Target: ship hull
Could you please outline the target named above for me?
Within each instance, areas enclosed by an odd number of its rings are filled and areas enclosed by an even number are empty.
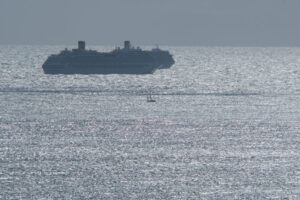
[[[155,65],[145,64],[104,64],[106,65],[100,64],[96,65],[84,64],[71,64],[73,65],[67,64],[45,64],[44,63],[43,68],[45,74],[152,74],[159,66]]]
[[[148,54],[152,56],[155,60],[155,62],[159,64],[159,65],[158,69],[167,69],[169,68],[175,63],[173,58],[172,55],[168,54],[170,53],[166,51],[148,51]]]

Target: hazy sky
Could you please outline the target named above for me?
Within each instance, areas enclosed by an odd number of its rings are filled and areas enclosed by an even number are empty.
[[[153,44],[170,45],[187,45],[248,46],[300,46],[300,0],[0,0],[0,44],[76,44],[77,40],[85,40],[90,44],[121,44],[123,40],[130,39],[134,44],[147,45]]]

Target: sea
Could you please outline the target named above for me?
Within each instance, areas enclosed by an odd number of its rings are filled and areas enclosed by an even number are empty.
[[[294,47],[184,47],[162,46],[173,54],[176,63],[169,69],[160,69],[149,75],[44,75],[42,65],[49,55],[57,53],[66,46],[21,46],[1,45],[0,50],[0,199],[196,199],[266,199],[283,200],[300,199],[300,48]],[[101,51],[113,50],[112,46],[93,46],[89,48]],[[149,94],[157,101],[152,104],[146,101]]]

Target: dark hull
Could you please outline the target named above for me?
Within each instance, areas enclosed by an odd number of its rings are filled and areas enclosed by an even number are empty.
[[[97,65],[75,64],[71,65],[67,64],[45,64],[44,63],[43,68],[45,74],[152,74],[159,66],[151,64],[117,64],[119,65],[113,64],[107,64],[103,65],[99,64]]]
[[[169,68],[175,63],[173,57],[168,53],[170,52],[162,51],[150,51],[148,52],[155,60],[155,62],[159,64],[159,68],[157,69],[167,69]]]

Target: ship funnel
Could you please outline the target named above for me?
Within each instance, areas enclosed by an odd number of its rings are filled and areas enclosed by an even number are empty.
[[[124,41],[124,49],[130,49],[130,41]]]
[[[85,50],[85,41],[78,41],[78,49],[81,50]]]

